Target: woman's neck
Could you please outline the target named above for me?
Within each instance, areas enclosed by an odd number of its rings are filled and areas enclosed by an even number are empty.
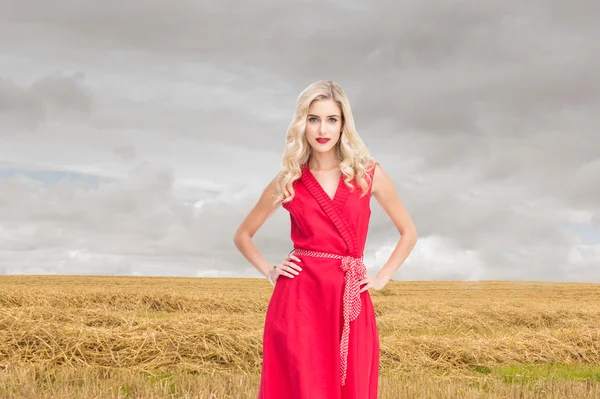
[[[315,154],[312,154],[308,162],[308,165],[311,170],[323,171],[327,171],[335,169],[339,167],[339,161],[335,155],[335,153],[333,157],[328,155],[322,156],[315,156]]]

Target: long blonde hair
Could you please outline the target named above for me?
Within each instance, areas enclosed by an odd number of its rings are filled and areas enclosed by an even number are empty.
[[[342,133],[336,145],[336,152],[339,162],[339,167],[345,177],[343,182],[354,191],[353,178],[362,189],[361,197],[365,195],[371,182],[368,172],[375,166],[375,162],[364,143],[356,131],[353,116],[347,96],[341,87],[333,81],[325,81],[321,80],[310,85],[300,93],[292,120],[286,133],[286,145],[281,160],[282,168],[276,180],[277,193],[274,199],[274,205],[291,201],[295,195],[293,183],[301,177],[301,166],[308,162],[312,153],[312,149],[305,136],[306,121],[310,105],[316,100],[332,99],[340,106],[343,129]]]

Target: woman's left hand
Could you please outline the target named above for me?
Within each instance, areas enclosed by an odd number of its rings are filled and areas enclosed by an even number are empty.
[[[365,284],[364,287],[361,288],[359,292],[360,293],[369,289],[370,288],[372,288],[376,290],[380,290],[386,285],[389,280],[383,278],[373,277],[369,275],[365,275],[365,278],[361,279],[359,283],[360,285]]]

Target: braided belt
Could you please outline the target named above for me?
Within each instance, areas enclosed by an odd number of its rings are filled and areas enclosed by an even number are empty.
[[[345,274],[345,284],[343,296],[343,309],[344,323],[340,346],[341,366],[342,387],[345,383],[347,366],[348,348],[350,328],[350,322],[356,319],[360,313],[361,309],[360,288],[360,281],[366,274],[366,267],[363,261],[363,257],[359,258],[303,249],[295,249],[291,252],[298,255],[336,259],[342,259],[341,268]]]

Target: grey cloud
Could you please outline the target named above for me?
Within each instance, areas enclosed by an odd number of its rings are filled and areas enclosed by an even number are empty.
[[[117,146],[113,148],[114,153],[121,159],[126,161],[130,161],[135,159],[135,149],[133,146],[129,145],[123,145],[121,146]]]
[[[2,239],[4,250],[15,254],[25,251],[54,251],[65,254],[74,251],[81,255],[72,258],[65,255],[54,259],[53,266],[42,266],[46,272],[97,274],[111,270],[128,274],[137,263],[144,263],[150,256],[156,261],[163,259],[166,264],[182,263],[182,269],[193,275],[193,264],[205,267],[206,259],[218,259],[223,270],[239,271],[238,263],[243,259],[232,244],[233,235],[240,222],[254,204],[257,193],[243,196],[241,201],[233,199],[218,201],[214,196],[205,198],[205,204],[199,211],[172,196],[173,176],[170,170],[139,163],[122,182],[102,182],[96,187],[89,187],[79,182],[63,181],[47,186],[21,175],[6,179],[0,179],[0,217],[5,228]],[[281,248],[288,247],[290,241],[280,234],[285,229],[286,217],[281,211],[267,222],[255,239],[266,255],[274,261],[285,256]],[[24,263],[21,270],[27,270],[34,266]],[[231,196],[231,192],[222,192],[223,199]]]
[[[356,73],[377,73],[381,70],[369,70],[364,60],[386,42],[397,44],[406,55],[405,60],[418,59],[432,63],[446,55],[461,56],[457,51],[483,50],[485,39],[482,34],[496,28],[518,3],[504,2],[497,4],[464,2],[448,5],[426,2],[369,2],[360,7],[351,8],[344,4],[325,3],[320,6],[318,13],[312,8],[302,4],[284,6],[278,3],[259,2],[248,8],[233,8],[225,4],[183,3],[175,7],[160,1],[86,3],[74,7],[70,2],[62,1],[34,5],[26,1],[11,3],[3,12],[7,23],[26,24],[33,29],[49,26],[57,28],[52,32],[71,46],[92,46],[105,49],[114,47],[172,54],[226,64],[243,62],[296,79],[322,73],[349,77]],[[476,41],[476,48],[466,45],[469,40]]]
[[[89,122],[91,136],[128,130],[139,131],[138,144],[109,145],[111,156],[128,163],[159,156],[183,158],[204,166],[197,171],[201,178],[258,187],[273,175],[265,165],[276,165],[298,93],[317,79],[333,79],[348,92],[360,135],[392,177],[422,237],[436,234],[460,250],[476,250],[486,264],[485,278],[581,277],[594,261],[592,254],[566,269],[573,243],[562,234],[570,222],[560,214],[567,208],[591,213],[592,223],[600,224],[599,151],[600,80],[595,78],[600,62],[594,49],[599,37],[596,6],[579,0],[566,5],[557,1],[532,4],[515,2],[358,2],[320,5],[317,13],[305,4],[292,5],[283,12],[279,3],[255,2],[249,9],[222,3],[186,3],[175,6],[166,2],[90,3],[13,1],[0,4],[0,37],[15,40],[0,40],[2,52],[60,69],[78,66],[93,89],[93,106],[82,94],[87,84],[45,81],[31,86],[1,81],[12,126],[40,127],[50,103],[54,112],[67,109],[77,114],[99,111]],[[15,195],[4,199],[6,219],[29,225],[45,224],[34,238],[9,241],[15,251],[38,245],[57,248],[79,236],[92,254],[112,252],[150,264],[152,256],[182,269],[201,258],[204,266],[238,272],[242,257],[231,245],[231,233],[258,198],[259,190],[231,189],[201,192],[198,199],[204,202],[200,212],[174,199],[175,172],[151,168],[135,170],[124,183],[102,184],[95,192],[64,184],[44,190],[24,179],[1,183]],[[288,226],[287,214],[280,210],[263,228],[256,241],[269,257],[277,257],[290,238],[280,232]],[[374,201],[369,241],[375,247],[398,236],[391,222]],[[156,138],[181,136],[207,147],[205,151],[170,147]],[[27,218],[28,209],[40,209],[39,220]],[[233,164],[243,157],[250,162],[245,168]],[[231,152],[208,150],[220,143]],[[142,141],[164,145],[158,152]],[[66,226],[62,233],[50,226]]]
[[[91,94],[83,85],[83,74],[79,74],[71,76],[47,76],[37,80],[29,88],[23,88],[6,79],[0,79],[0,121],[5,128],[0,130],[0,134],[23,128],[31,131],[36,129],[49,118],[77,118],[89,116],[91,112],[93,103]]]

